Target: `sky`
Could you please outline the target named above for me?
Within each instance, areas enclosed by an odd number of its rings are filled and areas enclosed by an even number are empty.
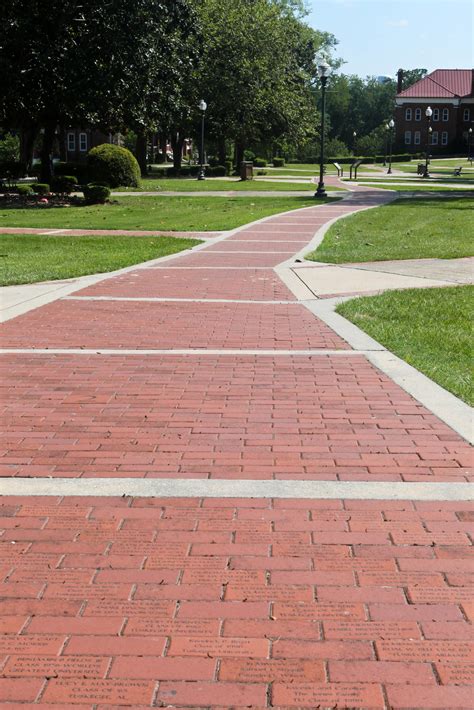
[[[363,77],[370,75],[383,75],[394,76],[398,69],[426,68],[430,71],[439,68],[472,68],[474,57],[474,4],[472,0],[307,0],[306,4],[310,12],[307,22],[314,28],[332,33],[339,41],[335,54],[346,61],[339,71],[348,74],[356,74]]]

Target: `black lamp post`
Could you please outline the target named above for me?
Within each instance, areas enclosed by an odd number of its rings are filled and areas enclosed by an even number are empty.
[[[393,130],[395,126],[395,122],[392,118],[387,125],[387,127],[389,131],[389,166],[387,172],[387,174],[392,174],[392,152],[393,134]]]
[[[471,155],[471,142],[473,130],[471,126],[468,130],[467,135],[467,157],[468,161],[472,160]]]
[[[321,198],[327,197],[324,182],[324,153],[325,131],[325,99],[327,81],[331,71],[331,67],[323,56],[317,58],[317,71],[321,82],[322,90],[321,122],[320,135],[320,173],[318,186],[314,197]]]
[[[389,124],[388,126],[388,122],[385,126],[384,145],[384,156],[383,167],[386,167],[387,160],[388,146]]]
[[[207,107],[205,100],[201,100],[199,104],[199,108],[202,113],[201,130],[200,160],[200,169],[197,180],[205,180],[204,155],[204,146],[205,124],[205,114]]]
[[[357,133],[355,130],[353,133],[353,154],[355,158],[356,152],[356,145]]]
[[[429,176],[429,156],[431,133],[432,135],[431,120],[432,114],[433,112],[430,106],[428,106],[425,112],[425,115],[427,119],[427,129],[426,148],[425,169],[423,177],[428,178]]]

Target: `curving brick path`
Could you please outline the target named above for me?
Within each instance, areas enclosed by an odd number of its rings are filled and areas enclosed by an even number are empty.
[[[359,188],[347,200],[274,217],[242,229],[204,249],[110,278],[4,324],[2,416],[4,421],[0,470],[3,477],[81,478],[85,496],[5,496],[0,501],[0,701],[3,708],[97,709],[158,707],[206,709],[323,708],[381,710],[466,709],[472,707],[472,568],[469,558],[474,506],[464,500],[424,502],[409,497],[410,483],[436,482],[458,484],[469,480],[470,450],[466,442],[309,312],[278,278],[273,268],[306,245],[319,227],[336,216],[385,202],[391,196]],[[407,486],[407,500],[353,500],[257,498],[143,498],[90,496],[92,479],[202,479],[273,480],[398,482]]]

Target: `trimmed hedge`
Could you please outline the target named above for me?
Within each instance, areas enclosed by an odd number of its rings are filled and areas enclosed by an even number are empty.
[[[264,160],[266,159],[256,157],[253,161],[254,167],[259,168],[263,168],[267,167],[267,160]]]
[[[50,192],[50,185],[49,185],[45,183],[32,183],[31,187],[33,191],[36,195],[41,196],[48,195]]]
[[[140,182],[141,174],[139,165],[136,159],[130,151],[122,147],[112,144],[102,144],[90,150],[88,154],[88,164],[90,176],[97,182],[106,183],[111,187],[117,187],[121,186],[132,187],[140,187]]]
[[[75,176],[67,175],[59,175],[61,176],[54,177],[51,183],[51,187],[53,192],[65,195],[69,195],[70,194],[77,189],[78,181]]]
[[[111,192],[110,188],[104,185],[91,183],[83,187],[83,192],[85,200],[89,204],[103,204],[109,199]]]
[[[88,183],[88,167],[86,163],[68,162],[61,162],[54,165],[54,174],[56,177],[65,176],[74,176],[77,180],[78,184],[83,185]]]
[[[15,189],[17,193],[18,193],[20,197],[27,197],[31,195],[32,195],[33,191],[31,186],[27,184],[19,184],[21,185],[17,185]]]
[[[272,163],[273,161],[273,166],[276,168],[280,168],[285,166],[285,159],[280,157],[274,157]]]

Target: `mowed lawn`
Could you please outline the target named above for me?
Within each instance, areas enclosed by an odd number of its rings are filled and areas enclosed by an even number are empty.
[[[188,249],[201,243],[197,240],[168,237],[146,237],[116,236],[77,237],[34,235],[13,235],[1,234],[0,239],[0,285],[5,286],[76,277],[88,274],[107,272]]]
[[[452,197],[445,195],[441,197],[422,197],[399,199],[386,205],[350,216],[336,222],[329,230],[320,246],[305,257],[310,260],[331,263],[360,262],[395,259],[434,258],[454,258],[474,255],[474,242],[472,238],[472,220],[474,201],[471,197]]]
[[[472,382],[472,319],[474,287],[470,286],[443,288],[416,289],[388,292],[379,296],[358,298],[341,304],[337,309],[339,313],[354,323],[394,353],[460,398],[473,406],[474,402]]]
[[[291,191],[315,191],[315,185],[303,175],[301,179],[306,179],[307,183],[300,183],[277,181],[273,182],[257,178],[252,180],[244,181],[237,179],[207,179],[201,182],[196,179],[172,178],[168,179],[148,177],[142,179],[140,188],[118,188],[114,191],[125,191],[132,192],[143,191],[186,192],[217,191],[221,192],[234,191],[240,192]]]
[[[166,197],[121,197],[105,205],[59,207],[49,206],[20,208],[16,207],[0,209],[0,227],[76,228],[89,229],[109,229],[181,231],[201,231],[228,230],[262,218],[286,211],[318,205],[322,203],[308,194],[308,198],[299,196],[291,197]]]

